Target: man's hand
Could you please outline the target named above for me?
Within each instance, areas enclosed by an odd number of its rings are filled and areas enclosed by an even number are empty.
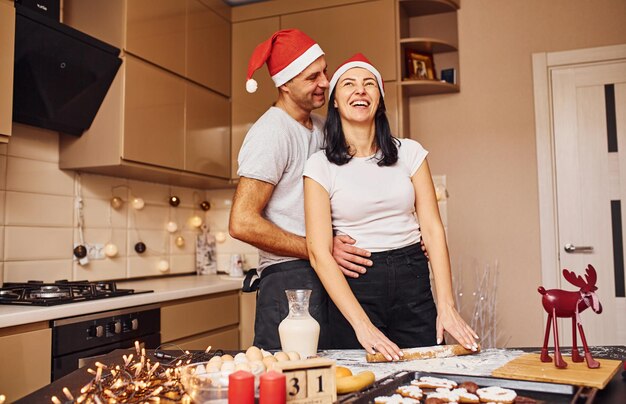
[[[424,242],[423,238],[421,238],[420,243],[421,249],[423,252],[426,258],[429,259],[428,252]]]
[[[366,258],[372,254],[368,251],[354,246],[353,245],[357,241],[346,235],[338,235],[333,238],[333,257],[345,276],[354,278],[358,278],[360,274],[364,274],[366,270],[365,266],[372,266],[372,261]]]

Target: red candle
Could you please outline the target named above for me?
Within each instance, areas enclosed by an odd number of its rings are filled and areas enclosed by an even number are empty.
[[[281,404],[286,402],[286,378],[284,374],[273,371],[268,371],[260,376],[260,389],[259,404]]]
[[[240,370],[229,375],[228,402],[230,404],[254,404],[254,375],[249,372]]]

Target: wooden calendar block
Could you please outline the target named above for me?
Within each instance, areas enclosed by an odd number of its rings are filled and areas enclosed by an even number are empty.
[[[335,372],[333,368],[329,367],[325,367],[323,368],[315,368],[307,370],[307,397],[313,398],[311,397],[323,396],[331,394],[331,390],[335,390]]]
[[[273,370],[284,373],[286,377],[286,386],[287,392],[286,396],[288,404],[329,404],[335,402],[337,398],[336,392],[335,375],[335,361],[322,358],[313,358],[308,360],[278,362],[274,364]]]
[[[307,372],[303,370],[292,370],[284,373],[286,377],[286,384],[287,392],[286,397],[287,401],[290,401],[308,397],[307,396]]]

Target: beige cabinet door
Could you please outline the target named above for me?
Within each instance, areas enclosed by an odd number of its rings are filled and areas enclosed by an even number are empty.
[[[363,53],[377,68],[385,81],[392,81],[396,79],[395,33],[394,0],[378,0],[291,14],[281,16],[281,29],[298,28],[305,32],[320,44],[325,53],[328,66],[329,76],[344,61],[357,52]]]
[[[0,369],[0,394],[4,394],[8,402],[12,402],[50,383],[51,367],[50,357],[52,348],[51,337],[51,330],[48,328],[30,331],[28,326],[17,326],[18,332],[12,333],[6,329],[0,329],[0,356],[5,364]],[[25,332],[20,332],[21,328],[25,328]]]
[[[250,56],[257,45],[268,38],[280,28],[279,16],[256,20],[232,24],[232,31],[232,134],[231,140],[232,178],[237,178],[237,157],[246,133],[252,125],[275,101],[277,97],[277,90],[265,66],[258,70],[253,77],[258,83],[258,88],[256,92],[251,94],[246,91],[245,87],[248,63]]]
[[[187,0],[187,48],[186,52],[187,64],[186,77],[229,97],[231,89],[231,71],[230,67],[231,51],[231,23],[197,0]]]
[[[126,50],[131,53],[181,75],[185,75],[185,50],[186,20],[186,1],[158,0],[133,0],[127,1],[126,30]]]
[[[125,91],[123,148],[122,159],[165,167],[183,169],[184,149],[184,122],[185,84],[184,80],[161,69],[127,55],[125,63],[126,83]]]
[[[230,118],[230,102],[228,98],[219,95],[197,85],[186,83],[186,120],[185,143],[185,170],[198,173],[222,177],[226,179],[230,178],[230,146],[231,137]]]
[[[2,137],[11,135],[12,127],[13,77],[14,51],[15,17],[15,8],[9,3],[0,2],[0,87],[2,90],[0,93],[0,142],[3,142]]]

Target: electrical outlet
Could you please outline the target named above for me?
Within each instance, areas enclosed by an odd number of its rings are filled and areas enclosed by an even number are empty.
[[[94,243],[90,244],[86,243],[85,246],[87,249],[87,257],[91,260],[101,260],[105,259],[104,246],[104,244],[98,243]]]

